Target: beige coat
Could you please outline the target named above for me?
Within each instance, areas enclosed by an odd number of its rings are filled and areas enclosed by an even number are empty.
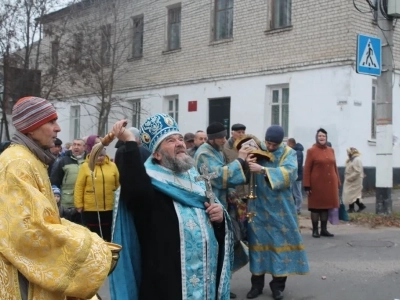
[[[350,204],[354,203],[357,199],[361,199],[363,186],[363,181],[364,175],[362,162],[360,157],[355,157],[353,160],[348,162],[345,169],[345,177],[344,181],[343,194],[343,202],[346,204]]]

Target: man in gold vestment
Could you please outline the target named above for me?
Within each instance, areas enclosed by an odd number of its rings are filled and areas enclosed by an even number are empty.
[[[35,97],[26,97],[19,100],[12,109],[12,121],[17,131],[12,138],[12,143],[0,156],[0,299],[45,300],[63,300],[70,296],[85,299],[93,297],[107,276],[111,266],[111,251],[102,239],[85,228],[60,218],[48,176],[47,166],[54,161],[54,157],[49,150],[53,146],[60,128],[57,122],[57,114],[53,106],[47,100]]]

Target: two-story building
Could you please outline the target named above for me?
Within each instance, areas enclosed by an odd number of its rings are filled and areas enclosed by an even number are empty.
[[[372,170],[375,166],[376,146],[375,106],[377,93],[377,82],[375,77],[357,74],[355,70],[357,34],[362,33],[376,36],[379,30],[374,19],[376,13],[368,6],[366,1],[354,1],[358,9],[372,13],[360,13],[354,6],[353,1],[343,0],[334,1],[268,0],[205,0],[117,1],[122,10],[115,19],[103,11],[104,17],[99,17],[101,4],[108,0],[93,1],[73,15],[75,24],[92,18],[92,27],[107,28],[109,34],[101,36],[102,52],[106,59],[110,59],[110,52],[118,46],[117,57],[124,62],[117,68],[112,96],[122,100],[129,109],[117,109],[109,115],[109,126],[118,118],[124,116],[137,128],[148,115],[160,112],[168,113],[177,120],[182,132],[194,132],[200,129],[205,130],[211,121],[220,121],[228,128],[235,123],[244,123],[247,127],[247,132],[263,138],[267,127],[272,124],[282,124],[287,137],[293,137],[307,149],[315,142],[316,130],[321,127],[327,130],[329,140],[335,149],[338,166],[344,166],[346,159],[346,148],[353,146],[362,152],[364,165]],[[95,111],[82,107],[86,103],[95,103],[99,97],[88,90],[76,89],[72,84],[64,99],[79,99],[85,101],[58,103],[62,130],[60,135],[63,141],[70,140],[76,136],[92,134]],[[396,69],[393,84],[393,123],[394,133],[400,135],[400,122],[396,117],[400,112],[400,76]],[[400,66],[400,33],[395,29],[395,45],[392,50],[395,64]],[[47,26],[72,10],[67,8],[47,16],[43,21]],[[111,34],[113,26],[127,28],[124,38],[119,40]],[[400,168],[400,147],[394,147],[393,165]],[[45,41],[51,50],[53,36],[45,35]],[[88,38],[83,34],[82,39]]]

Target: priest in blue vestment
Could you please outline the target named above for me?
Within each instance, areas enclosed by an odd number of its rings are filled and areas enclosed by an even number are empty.
[[[233,259],[232,234],[231,224],[226,212],[217,199],[214,204],[205,197],[206,187],[205,182],[195,180],[200,175],[194,166],[194,160],[187,153],[182,136],[174,119],[166,114],[157,114],[147,119],[140,129],[140,136],[143,146],[149,149],[152,154],[143,166],[138,147],[134,135],[123,127],[124,120],[118,122],[113,126],[112,133],[126,144],[122,154],[122,161],[120,175],[121,191],[120,200],[133,218],[140,247],[125,248],[121,251],[140,253],[140,281],[138,291],[138,300],[189,299],[216,299],[229,300],[231,266]],[[118,287],[118,283],[114,281],[114,289]],[[131,295],[131,299],[135,300],[135,296]]]
[[[236,209],[230,201],[230,195],[235,193],[235,187],[243,184],[246,182],[246,178],[244,170],[247,156],[251,149],[250,147],[245,147],[239,150],[238,158],[229,163],[228,162],[222,150],[226,142],[227,131],[222,123],[214,122],[207,127],[207,142],[200,146],[196,152],[194,158],[198,171],[205,164],[208,168],[207,172],[218,174],[215,178],[211,180],[212,189],[226,209],[231,211]],[[237,271],[248,263],[248,251],[240,241],[236,243],[234,251],[234,263],[231,271]],[[235,294],[231,293],[231,298],[236,298]],[[236,212],[232,212],[232,216],[234,216]]]
[[[272,159],[260,159],[250,155],[248,160],[250,171],[255,173],[257,199],[248,199],[248,214],[253,216],[248,223],[248,233],[251,279],[252,286],[247,296],[248,300],[255,298],[262,293],[264,286],[265,274],[271,274],[273,279],[270,283],[273,299],[278,300],[283,299],[283,294],[287,277],[291,275],[303,275],[309,272],[308,262],[304,245],[299,229],[295,204],[291,190],[291,186],[297,178],[297,159],[296,152],[282,143],[284,136],[284,131],[281,126],[273,125],[266,130],[265,143],[261,143],[262,149],[272,154]]]

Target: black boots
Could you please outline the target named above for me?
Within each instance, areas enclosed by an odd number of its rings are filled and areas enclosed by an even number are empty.
[[[365,208],[366,210],[366,206],[361,202],[360,201],[358,198],[355,203],[356,203],[359,208],[357,211],[358,212],[360,212],[364,210]],[[353,206],[354,208],[354,203]]]
[[[355,213],[354,207],[354,203],[353,203],[349,205],[349,209],[346,211],[349,213]]]
[[[328,232],[327,229],[327,221],[321,221],[321,234],[319,235],[326,237],[333,237],[334,235]]]
[[[265,275],[252,275],[251,278],[251,282],[252,286],[250,291],[249,291],[247,295],[247,299],[253,299],[258,297],[262,293],[264,286],[265,279]]]
[[[320,238],[320,235],[318,229],[318,222],[312,222],[313,231],[312,232],[312,237],[316,238]]]
[[[262,294],[262,289],[256,288],[257,287],[252,287],[250,291],[247,294],[247,299],[252,299],[256,298],[260,295]]]
[[[237,295],[231,292],[230,293],[230,299],[234,299],[237,298]]]
[[[357,198],[356,202],[349,205],[349,209],[346,211],[349,213],[361,212],[362,211],[367,208],[366,207],[365,204],[364,204],[358,199]],[[358,207],[358,209],[356,212],[354,208],[355,206],[356,203]]]

